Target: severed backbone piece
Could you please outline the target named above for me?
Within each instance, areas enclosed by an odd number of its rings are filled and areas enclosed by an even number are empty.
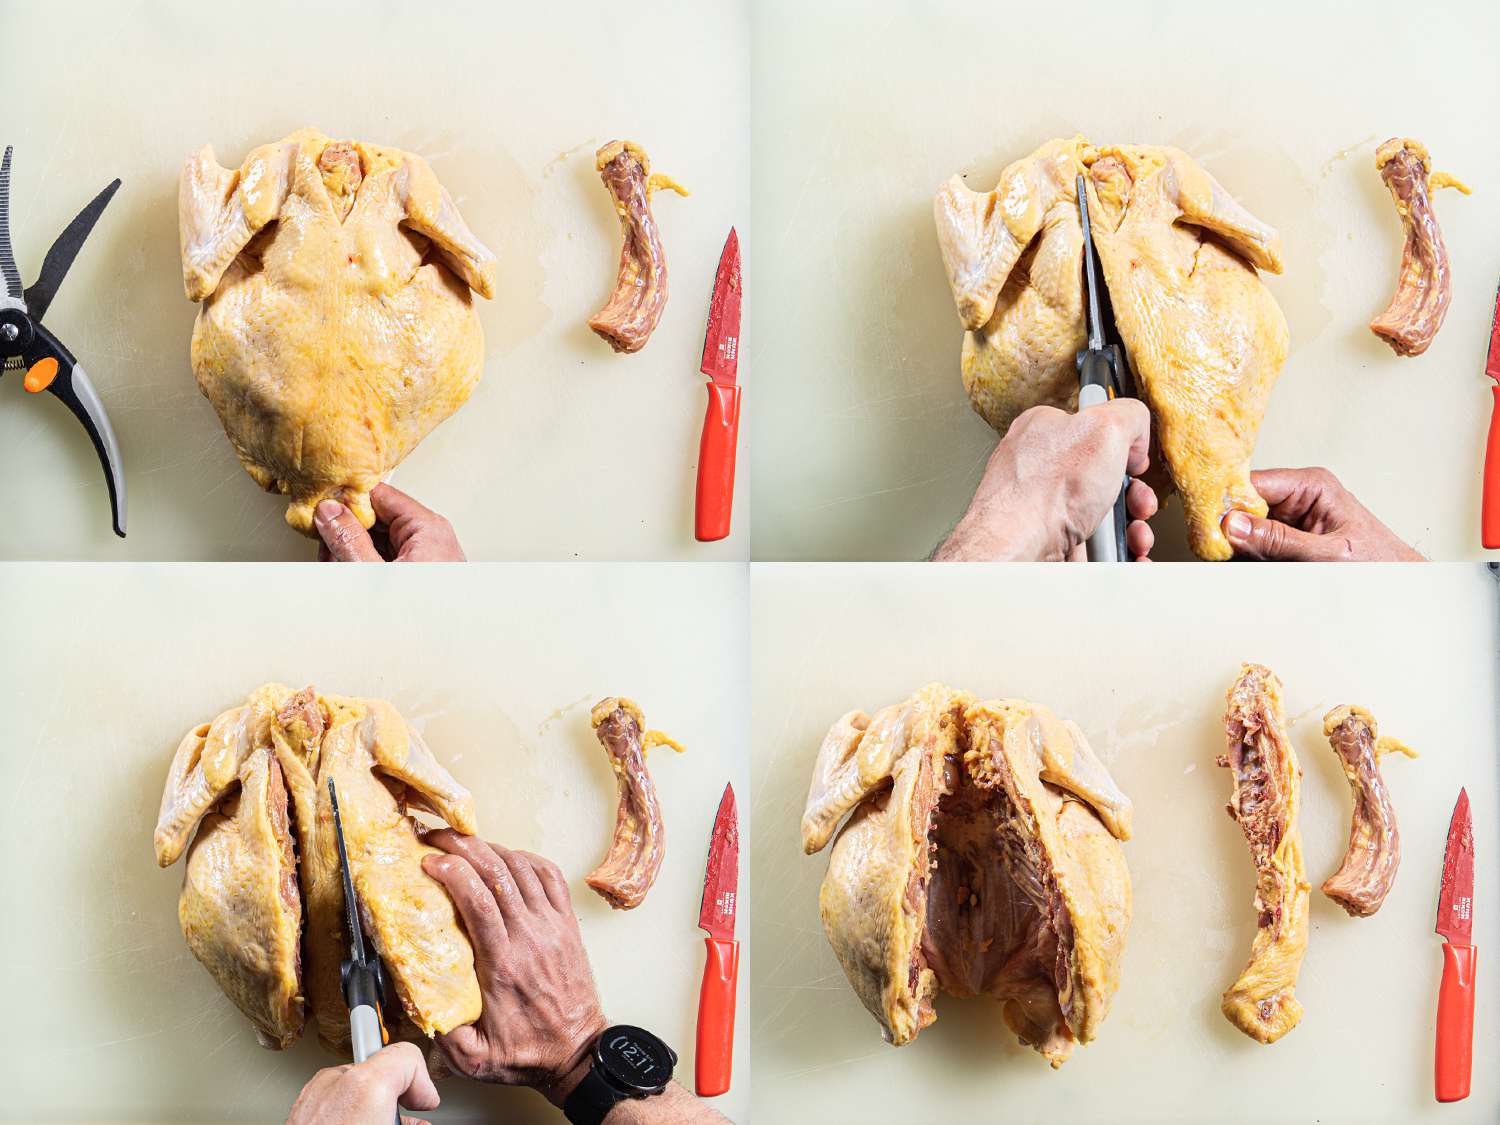
[[[1324,883],[1321,890],[1353,917],[1368,917],[1379,910],[1395,879],[1401,856],[1396,816],[1377,760],[1381,754],[1395,751],[1416,758],[1416,752],[1392,738],[1380,738],[1375,718],[1364,708],[1344,705],[1331,710],[1324,718],[1324,732],[1349,781],[1354,800],[1348,848],[1340,869]]]
[[[1431,191],[1447,186],[1469,195],[1471,188],[1447,173],[1432,173],[1429,152],[1420,142],[1409,138],[1390,138],[1376,149],[1376,166],[1392,196],[1405,233],[1398,284],[1389,306],[1369,323],[1371,331],[1386,341],[1399,356],[1417,356],[1426,351],[1442,324],[1451,300],[1451,275],[1446,247],[1431,205]]]
[[[1019,413],[1039,403],[1076,410],[1078,386],[1076,355],[1085,342],[1082,269],[1083,242],[1075,177],[1084,174],[1092,232],[1120,335],[1140,393],[1153,415],[1156,440],[1185,509],[1190,545],[1202,559],[1227,560],[1233,552],[1219,525],[1230,509],[1265,516],[1268,507],[1251,485],[1248,466],[1259,427],[1288,349],[1286,320],[1256,271],[1282,272],[1280,235],[1246,211],[1190,156],[1176,148],[1141,145],[1096,147],[1078,136],[1050,141],[1004,170],[994,190],[975,193],[954,175],[935,196],[935,218],[942,257],[963,328],[962,375],[974,409],[1002,434]]]
[[[611,696],[594,705],[590,721],[617,777],[619,803],[610,848],[604,861],[587,876],[586,883],[616,909],[632,909],[640,904],[654,883],[664,857],[664,825],[654,785],[644,759],[647,749],[662,744],[682,753],[683,747],[660,731],[647,731],[641,710],[632,700]]]
[[[1116,991],[1131,911],[1131,887],[1120,841],[1129,837],[1131,808],[1076,727],[1037,705],[1017,700],[982,701],[938,683],[873,715],[850,711],[830,729],[819,751],[800,832],[808,855],[826,846],[841,821],[820,893],[820,912],[827,937],[854,990],[892,1044],[902,1046],[935,1020],[936,993],[995,998],[1008,1026],[1056,1067],[1097,1033]]]
[[[616,285],[606,305],[589,322],[589,327],[617,352],[632,353],[641,350],[658,324],[668,298],[668,271],[658,227],[649,203],[652,192],[663,186],[684,196],[690,193],[669,176],[650,173],[650,159],[642,148],[631,141],[613,141],[597,150],[596,166],[611,197],[620,220],[623,242]]]
[[[210,146],[185,161],[179,185],[179,231],[186,294],[199,304],[190,356],[199,388],[211,402],[245,470],[265,489],[288,496],[287,523],[314,538],[313,509],[325,497],[344,503],[368,529],[376,520],[368,494],[428,433],[463,404],[483,373],[483,332],[469,293],[493,296],[496,259],[466,227],[453,200],[421,157],[391,148],[329,138],[311,128],[255,149],[236,171],[219,166]]]
[[[1286,734],[1279,679],[1263,665],[1245,664],[1227,695],[1225,721],[1228,751],[1216,761],[1231,770],[1234,791],[1227,809],[1245,834],[1255,868],[1257,927],[1248,965],[1222,998],[1222,1013],[1241,1031],[1262,1043],[1273,1043],[1299,1023],[1303,1010],[1293,992],[1307,942],[1310,888],[1305,878],[1298,821],[1301,770]]]
[[[420,869],[421,859],[438,851],[422,844],[408,808],[436,814],[461,833],[476,831],[472,797],[446,771],[390,704],[268,684],[254,691],[245,703],[190,731],[177,749],[165,786],[154,841],[158,864],[169,867],[186,849],[188,866],[179,902],[179,920],[191,950],[254,1026],[263,1045],[284,1049],[298,1038],[309,1010],[320,1038],[333,1049],[349,1052],[349,1013],[341,992],[340,964],[348,947],[343,884],[328,799],[327,779],[336,781],[352,876],[363,913],[362,925],[384,964],[398,999],[403,1034],[434,1036],[478,1019],[481,1003],[471,947],[444,888]]]

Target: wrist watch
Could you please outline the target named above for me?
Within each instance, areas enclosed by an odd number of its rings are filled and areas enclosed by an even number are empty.
[[[562,1105],[564,1116],[574,1125],[600,1125],[615,1105],[626,1099],[650,1097],[661,1094],[673,1076],[677,1055],[665,1042],[644,1029],[629,1025],[614,1025],[602,1032],[591,1049],[590,1068]]]

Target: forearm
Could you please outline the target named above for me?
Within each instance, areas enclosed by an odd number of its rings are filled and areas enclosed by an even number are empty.
[[[929,561],[946,562],[1034,561],[1042,557],[1037,545],[1037,526],[1035,520],[1020,514],[1020,506],[981,505],[975,502],[948,536],[934,549]]]
[[[700,1125],[728,1121],[725,1117],[677,1083],[672,1081],[660,1096],[627,1100],[617,1104],[605,1118],[605,1125]]]

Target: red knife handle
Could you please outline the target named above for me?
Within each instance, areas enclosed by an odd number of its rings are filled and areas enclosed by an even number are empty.
[[[696,1034],[695,1085],[697,1094],[702,1097],[717,1096],[729,1091],[731,1078],[739,946],[738,941],[705,938],[707,955],[702,983]]]
[[[738,385],[709,382],[708,387],[708,402],[702,434],[698,467],[695,510],[695,534],[697,540],[707,542],[723,539],[729,534],[733,501],[737,440],[740,415],[741,389]]]
[[[1475,1001],[1475,979],[1477,950],[1474,946],[1445,943],[1443,947],[1444,962],[1438,1003],[1435,1063],[1435,1092],[1438,1102],[1451,1102],[1466,1098],[1470,1094],[1472,1035]]]
[[[1500,384],[1492,388],[1494,399],[1486,446],[1483,482],[1481,541],[1484,548],[1491,549],[1500,548]]]

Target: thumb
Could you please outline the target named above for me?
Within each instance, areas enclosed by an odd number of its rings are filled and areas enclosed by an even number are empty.
[[[399,1102],[406,1108],[424,1110],[436,1108],[440,1103],[439,1095],[427,1069],[421,1050],[409,1042],[398,1041],[382,1048],[358,1066],[368,1069],[373,1082],[385,1098]]]
[[[1238,556],[1263,561],[1338,561],[1349,557],[1348,541],[1342,538],[1308,533],[1275,520],[1262,519],[1241,511],[1230,511],[1221,524],[1224,533]]]
[[[343,562],[360,561],[383,562],[368,533],[349,509],[336,501],[326,499],[318,503],[314,511],[314,525],[333,560]]]

